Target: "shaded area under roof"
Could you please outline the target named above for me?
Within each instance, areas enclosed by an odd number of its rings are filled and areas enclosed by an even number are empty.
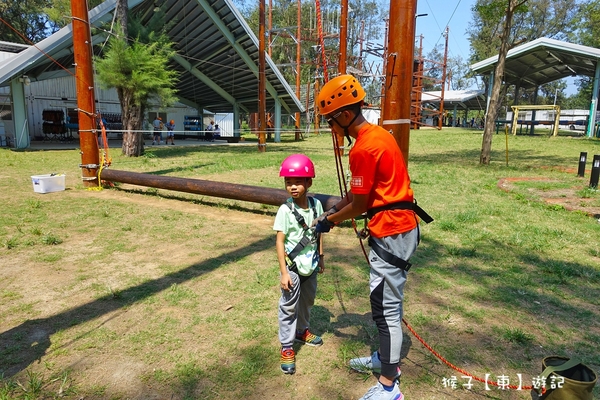
[[[2,41],[0,41],[0,52],[17,53],[18,53],[25,50],[30,47],[26,45],[8,42]]]
[[[444,108],[449,109],[454,107],[466,110],[486,110],[486,99],[484,94],[484,90],[456,90],[454,91],[444,91]],[[430,104],[439,110],[439,105],[442,92],[440,91],[429,91],[422,93],[421,102],[424,104]]]
[[[516,47],[508,51],[505,65],[504,82],[508,84],[515,85],[525,89],[532,88],[551,82],[571,76],[585,76],[594,77],[597,65],[600,59],[600,49],[570,43],[548,38],[540,38]],[[493,73],[498,59],[497,55],[470,66],[471,70],[479,75],[489,75]]]
[[[176,86],[180,102],[194,108],[226,113],[233,112],[235,103],[244,112],[258,112],[258,40],[230,0],[165,0],[160,3],[168,21],[174,22],[168,33],[178,53],[169,65],[180,73],[180,80]],[[73,49],[71,24],[51,36],[8,59],[0,62],[0,86],[5,86],[15,77],[26,75],[34,82],[69,75],[61,66],[65,66],[73,73]],[[275,97],[281,102],[284,113],[303,112],[304,108],[283,76],[266,54],[266,92],[267,112],[275,112]],[[95,27],[112,20],[116,0],[108,0],[89,12],[90,24]],[[154,0],[129,0],[130,11],[141,14],[144,23],[151,18],[156,6]],[[101,32],[93,38],[96,55],[105,39]],[[49,59],[44,53],[55,59],[57,63]]]

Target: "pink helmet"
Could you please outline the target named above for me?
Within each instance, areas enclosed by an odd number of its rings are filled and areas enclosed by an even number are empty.
[[[315,170],[313,162],[306,155],[300,154],[294,154],[287,157],[281,164],[279,176],[282,177],[298,177],[315,178]]]

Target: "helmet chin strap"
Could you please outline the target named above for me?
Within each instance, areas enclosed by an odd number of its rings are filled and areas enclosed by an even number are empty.
[[[344,129],[345,136],[347,139],[349,143],[348,144],[349,148],[352,144],[352,140],[349,134],[349,129],[348,129],[354,122],[358,117],[360,115],[357,113],[347,126],[342,126],[336,119],[335,121],[340,127]]]

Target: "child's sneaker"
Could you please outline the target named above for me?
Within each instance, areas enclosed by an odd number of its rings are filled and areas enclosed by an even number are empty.
[[[295,341],[308,345],[313,346],[320,346],[324,343],[323,342],[322,338],[310,332],[307,327],[303,333],[296,333]]]
[[[281,350],[280,367],[282,372],[286,374],[295,374],[295,351],[291,348],[282,348]]]
[[[386,391],[383,386],[379,381],[378,383],[367,391],[367,393],[359,400],[403,400],[404,398],[403,394],[401,393],[397,382],[394,382],[394,386],[391,392]]]
[[[349,367],[358,372],[367,373],[371,373],[371,372],[377,376],[381,375],[381,363],[378,352],[376,350],[371,356],[356,358],[349,360]],[[398,368],[396,378],[397,380],[401,374],[400,368]]]

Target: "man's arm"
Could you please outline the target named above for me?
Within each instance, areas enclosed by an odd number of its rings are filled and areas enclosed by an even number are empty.
[[[338,210],[338,211],[327,216],[327,220],[333,223],[337,223],[360,216],[367,211],[368,202],[369,196],[365,194],[352,194],[350,193],[348,198],[344,198],[335,206]],[[338,206],[342,207],[341,210]]]

